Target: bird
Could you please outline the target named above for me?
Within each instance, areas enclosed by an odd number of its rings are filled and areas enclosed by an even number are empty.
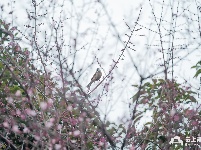
[[[87,85],[87,88],[90,89],[91,84],[96,81],[97,81],[101,78],[102,74],[101,70],[98,68],[97,69],[95,73],[91,79],[90,83]]]

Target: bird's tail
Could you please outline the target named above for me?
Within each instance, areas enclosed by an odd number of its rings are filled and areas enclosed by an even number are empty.
[[[88,89],[90,89],[90,87],[93,82],[91,81],[87,86]]]

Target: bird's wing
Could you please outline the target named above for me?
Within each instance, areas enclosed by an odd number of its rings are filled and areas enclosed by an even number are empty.
[[[96,72],[91,79],[91,81],[95,81],[97,77],[97,72]]]

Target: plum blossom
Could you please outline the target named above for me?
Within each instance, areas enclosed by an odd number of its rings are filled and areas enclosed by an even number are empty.
[[[59,130],[63,127],[62,126],[60,123],[57,127],[58,131]]]
[[[20,132],[19,131],[18,127],[19,126],[15,125],[12,127],[12,131],[16,133]]]
[[[29,89],[27,92],[30,97],[34,96],[33,95],[33,89]]]
[[[26,113],[31,116],[36,116],[36,112],[35,111],[30,109],[26,109]]]
[[[21,97],[21,91],[19,90],[17,90],[15,94],[15,96],[19,97],[20,95]]]
[[[48,106],[52,106],[53,104],[53,100],[49,98],[47,104],[48,102]]]
[[[80,117],[77,119],[81,122],[83,122],[84,118],[83,120],[83,117]]]
[[[16,113],[19,117],[21,115],[21,111],[18,109],[17,108]]]
[[[24,133],[29,133],[30,131],[26,126],[23,130]]]
[[[173,109],[170,111],[170,116],[173,117],[175,115],[176,111],[177,110]]]
[[[52,143],[55,144],[56,142],[56,140],[54,139],[52,139]]]
[[[13,99],[14,98],[10,97],[5,98],[7,99],[8,103],[11,103],[9,104],[13,103]]]
[[[55,118],[50,118],[49,120],[50,122],[54,122],[55,120]]]
[[[49,128],[53,126],[53,123],[48,121],[48,122],[45,123],[45,125],[48,129]]]
[[[3,122],[3,126],[6,128],[9,128],[9,126],[8,122]]]
[[[72,143],[76,143],[76,140],[71,140]]]
[[[103,146],[105,144],[103,142],[99,141],[99,146]]]
[[[79,130],[75,130],[73,133],[73,137],[74,135],[75,137],[80,135],[80,131]]]
[[[67,108],[68,111],[72,111],[72,109],[73,109],[71,105],[70,104]]]
[[[59,144],[55,144],[55,149],[57,150],[61,149],[61,145]]]
[[[46,110],[48,105],[47,104],[46,102],[42,102],[41,101],[40,106],[42,110]]]
[[[36,135],[34,135],[34,137],[38,142],[40,140],[40,136]]]
[[[135,147],[133,145],[132,148],[131,146],[129,150],[135,150]]]
[[[88,118],[86,120],[87,122],[91,122],[89,121],[92,119]]]
[[[23,114],[20,115],[20,116],[22,120],[26,119],[26,116]]]
[[[180,117],[177,115],[174,116],[174,121],[179,121]]]

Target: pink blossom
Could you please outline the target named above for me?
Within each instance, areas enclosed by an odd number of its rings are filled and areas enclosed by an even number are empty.
[[[34,135],[34,137],[38,142],[40,140],[40,136],[36,135]]]
[[[67,108],[68,111],[72,111],[72,109],[73,109],[71,105],[70,104]]]
[[[90,118],[87,118],[86,121],[89,122],[90,122]]]
[[[52,144],[50,144],[48,149],[51,150],[53,150],[53,148]]]
[[[177,110],[173,109],[170,111],[170,116],[173,117],[175,115],[176,111]]]
[[[3,126],[6,128],[9,128],[9,126],[8,122],[3,122]]]
[[[61,145],[59,144],[55,144],[55,149],[57,150],[61,149]]]
[[[192,125],[195,126],[199,125],[198,124],[198,122],[196,121],[192,121]]]
[[[134,150],[136,149],[132,146],[132,148],[131,146],[129,150]]]
[[[30,110],[32,111],[30,112],[31,116],[36,116],[36,112],[34,110]]]
[[[48,88],[45,89],[45,94],[48,95],[50,94],[50,89]],[[48,85],[48,81],[46,84]]]
[[[14,98],[10,97],[5,98],[7,99],[8,103],[11,103],[9,104],[13,103],[13,99]]]
[[[54,139],[52,139],[52,143],[55,144],[56,142],[56,140]]]
[[[9,45],[11,46],[15,46],[15,43],[14,42],[10,42]]]
[[[174,121],[179,121],[180,117],[177,115],[174,116]]]
[[[62,127],[63,126],[59,124],[57,127],[57,128],[59,131]]]
[[[40,106],[42,110],[46,110],[47,108],[47,103],[46,102],[42,102],[41,101]]]
[[[49,120],[50,122],[54,122],[55,120],[55,118],[50,118]]]
[[[83,122],[84,119],[81,117],[80,117],[77,119],[81,122]]]
[[[103,137],[101,138],[100,139],[101,142],[105,142],[105,138]]]
[[[75,130],[73,133],[73,137],[74,135],[75,137],[80,135],[80,131],[79,130]]]
[[[82,115],[84,117],[86,117],[87,113],[86,115],[86,112],[83,112]]]
[[[22,100],[25,101],[28,99],[26,97],[22,97]]]
[[[29,96],[32,97],[33,95],[33,91],[34,90],[30,89],[27,91]]]
[[[73,119],[72,117],[71,121],[72,125],[76,125],[78,121],[76,120],[78,119]]]
[[[194,110],[186,110],[185,115],[189,118],[193,117],[194,113],[195,113]]]
[[[143,101],[143,105],[144,104],[148,103],[149,100],[148,99],[144,99]]]
[[[27,50],[26,49],[25,54],[28,56],[30,52]]]
[[[16,133],[20,132],[19,131],[18,127],[19,126],[15,125],[12,127],[12,131]]]
[[[71,140],[72,143],[76,143],[76,140]]]
[[[20,116],[22,120],[26,119],[25,115],[21,114],[23,115]]]
[[[15,96],[19,97],[20,95],[21,97],[21,91],[19,90],[17,90],[15,94]]]
[[[105,144],[103,142],[99,141],[99,146],[103,146]]]
[[[21,48],[18,44],[15,49],[16,51],[20,51],[21,49]]]
[[[17,108],[16,113],[19,117],[21,115],[21,111],[18,109]]]
[[[53,105],[53,100],[52,99],[48,99],[48,105],[51,106]]]
[[[30,109],[26,109],[26,113],[31,116],[36,116],[36,112],[35,111]]]
[[[24,133],[29,133],[30,131],[26,126],[23,130]]]
[[[48,129],[49,128],[53,126],[53,123],[51,122],[46,122],[45,125]]]

